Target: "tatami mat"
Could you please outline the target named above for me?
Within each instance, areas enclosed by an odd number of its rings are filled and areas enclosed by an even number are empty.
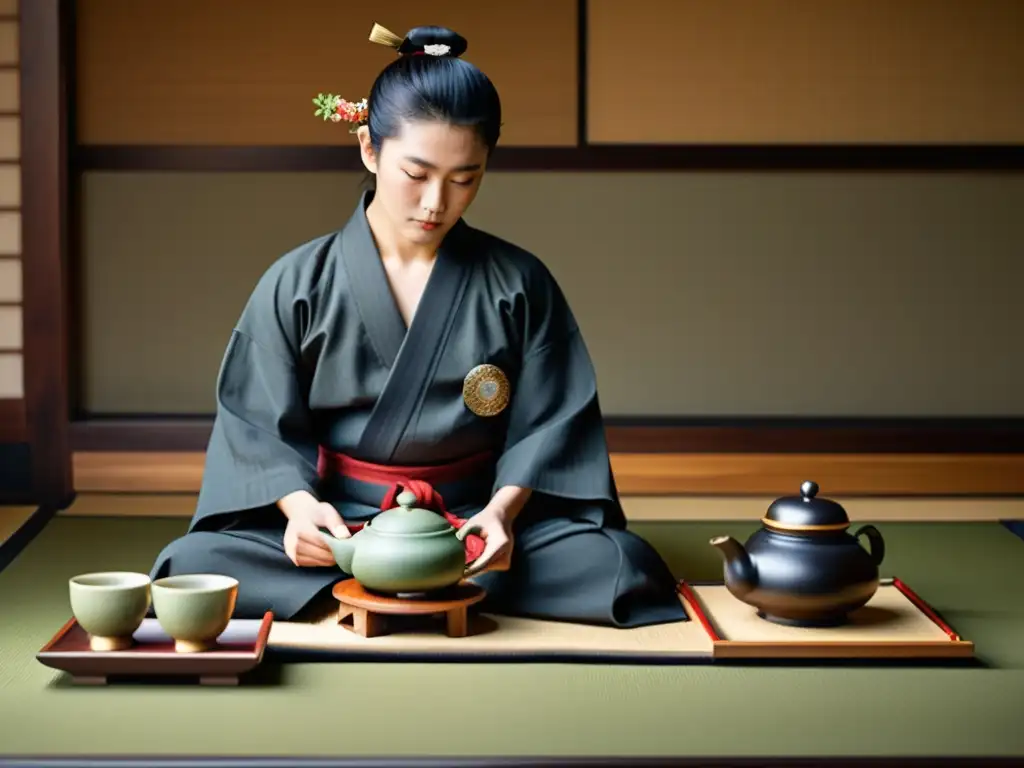
[[[197,494],[83,494],[79,493],[69,507],[59,513],[63,516],[142,517],[190,517],[195,510]]]
[[[993,499],[989,498],[856,498],[847,500],[839,499],[853,520],[891,521],[981,521],[1024,520],[1024,498]],[[622,501],[629,519],[638,521],[758,520],[774,498],[766,497],[644,497],[624,497]],[[78,516],[187,517],[194,513],[196,494],[79,494],[73,504],[60,514]]]
[[[370,755],[436,755],[438,764],[460,755],[510,754],[518,747],[533,754],[576,754],[579,740],[591,745],[591,754],[647,756],[674,751],[710,755],[730,747],[735,753],[838,755],[859,750],[877,754],[1024,754],[1019,712],[1024,696],[1024,646],[1021,642],[1024,566],[1020,542],[991,523],[947,525],[888,524],[883,529],[887,552],[884,575],[897,574],[975,645],[986,668],[931,669],[875,665],[747,663],[714,669],[705,664],[358,663],[271,664],[237,688],[213,689],[183,684],[128,684],[74,688],[66,677],[37,662],[36,653],[69,620],[68,578],[77,573],[115,569],[147,572],[163,547],[185,530],[185,518],[88,518],[69,516],[55,518],[15,562],[0,574],[0,604],[7,608],[0,624],[0,753],[75,756],[81,764],[96,754],[177,754],[218,754],[237,751],[294,756],[343,753],[355,761]],[[722,578],[722,559],[707,541],[715,535],[746,536],[751,523],[651,523],[636,526],[676,574],[694,581]],[[491,721],[510,725],[508,729],[487,729]]]

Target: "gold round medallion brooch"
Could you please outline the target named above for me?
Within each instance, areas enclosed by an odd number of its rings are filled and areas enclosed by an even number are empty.
[[[472,369],[465,378],[463,389],[464,400],[468,408],[478,416],[494,416],[503,411],[508,405],[510,389],[509,381],[501,369],[493,365],[483,364]]]

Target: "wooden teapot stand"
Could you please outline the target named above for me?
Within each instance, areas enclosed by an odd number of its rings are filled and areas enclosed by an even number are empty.
[[[347,579],[335,585],[332,590],[333,597],[339,601],[338,623],[363,637],[370,638],[388,634],[387,617],[429,617],[444,613],[446,620],[446,633],[448,637],[465,637],[468,633],[468,607],[482,600],[486,595],[485,589],[470,583],[463,583],[447,590],[422,596],[399,597],[374,593],[367,590],[355,579]]]

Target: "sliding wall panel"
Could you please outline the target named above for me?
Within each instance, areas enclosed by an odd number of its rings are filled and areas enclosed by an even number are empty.
[[[576,142],[577,94],[576,0],[517,0],[514,6],[473,0],[438,0],[426,5],[418,0],[392,0],[380,6],[334,0],[183,0],[165,3],[132,0],[80,0],[77,9],[77,100],[78,142],[93,145],[313,145],[352,144],[355,140],[343,126],[315,119],[312,98],[322,91],[357,100],[366,96],[378,72],[395,58],[394,50],[367,41],[374,21],[401,35],[417,24],[431,23],[451,27],[470,42],[464,58],[480,66],[494,81],[503,98],[504,145],[570,145]]]
[[[1024,416],[1024,359],[1018,353],[1023,322],[1024,178],[1014,176],[826,173],[538,173],[492,173],[466,220],[523,246],[547,263],[569,296],[595,362],[606,414],[635,416]],[[83,274],[84,406],[93,413],[208,413],[213,411],[216,375],[231,329],[256,281],[275,259],[298,244],[342,226],[360,194],[358,173],[89,173],[84,178]]]
[[[738,143],[742,144],[835,143],[1016,143],[1024,141],[1024,1],[1008,0],[702,0],[588,0],[588,139],[598,143]]]

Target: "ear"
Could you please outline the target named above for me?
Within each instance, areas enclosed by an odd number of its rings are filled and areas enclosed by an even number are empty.
[[[368,126],[364,125],[357,129],[356,134],[359,142],[361,158],[364,165],[369,172],[375,174],[377,173],[377,158],[372,146]]]

